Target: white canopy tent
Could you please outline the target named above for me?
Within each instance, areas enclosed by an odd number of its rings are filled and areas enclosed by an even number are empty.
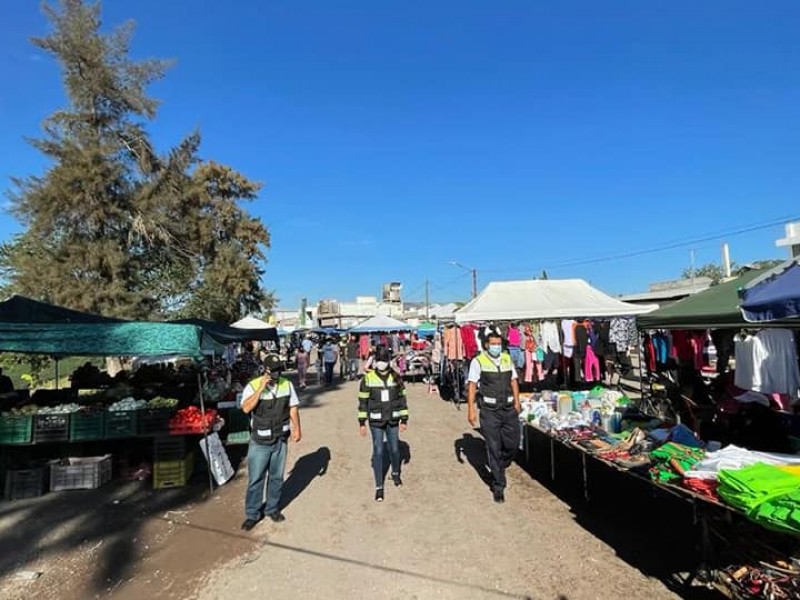
[[[231,327],[250,330],[259,329],[272,329],[275,327],[268,323],[255,317],[247,316],[231,324]]]
[[[638,315],[657,309],[658,305],[636,305],[620,301],[596,289],[582,279],[567,279],[563,280],[528,280],[497,282],[490,283],[478,296],[455,313],[456,323],[526,320],[538,320],[583,318],[602,318]]]
[[[378,315],[373,317],[369,318],[350,329],[349,333],[363,333],[404,331],[405,332],[412,331],[416,328],[392,317]]]

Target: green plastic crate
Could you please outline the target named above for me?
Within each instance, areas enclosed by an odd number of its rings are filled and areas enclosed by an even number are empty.
[[[138,421],[137,410],[129,411],[109,411],[106,413],[104,427],[104,437],[107,439],[114,439],[134,437],[138,435]]]
[[[72,414],[70,420],[70,433],[69,437],[70,441],[86,441],[103,439],[104,435],[105,411],[79,411]]]
[[[32,442],[33,419],[31,415],[15,415],[13,416],[0,416],[0,444],[12,445],[15,444],[27,444]]]

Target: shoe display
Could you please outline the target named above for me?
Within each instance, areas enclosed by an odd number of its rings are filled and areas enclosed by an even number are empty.
[[[278,523],[282,522],[286,520],[286,517],[280,512],[277,512],[267,515],[273,522]]]
[[[242,530],[249,531],[253,529],[258,522],[257,520],[247,518],[242,524],[241,527]]]
[[[375,501],[378,502],[383,502],[384,498],[384,492],[383,488],[377,488],[375,492]]]
[[[504,491],[500,489],[493,491],[493,498],[495,503],[504,503],[505,500],[504,495]]]
[[[392,478],[393,482],[396,487],[401,487],[403,484],[402,480],[399,474],[395,475],[393,473]]]

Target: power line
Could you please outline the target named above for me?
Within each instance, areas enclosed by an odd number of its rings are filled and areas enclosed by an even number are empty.
[[[794,220],[800,219],[798,216],[789,216],[754,225],[742,227],[701,237],[690,238],[651,248],[594,258],[558,262],[544,267],[545,270],[551,270],[574,266],[578,266],[631,258],[680,248],[722,239],[769,228]],[[526,267],[528,268],[500,269],[478,269],[487,273],[496,272],[539,272],[543,267]]]

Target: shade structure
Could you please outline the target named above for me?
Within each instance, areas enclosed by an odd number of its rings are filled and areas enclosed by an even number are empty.
[[[754,279],[740,291],[741,301],[740,307],[743,318],[748,322],[772,322],[800,317],[800,259],[792,259]],[[800,320],[795,323],[800,325]]]
[[[194,325],[157,322],[126,321],[78,311],[15,295],[0,303],[0,351],[57,356],[178,356],[201,357],[202,330]]]
[[[232,328],[240,329],[247,332],[246,340],[259,341],[272,341],[278,344],[279,340],[277,328],[260,319],[251,316],[247,316],[231,324]]]
[[[615,317],[641,314],[654,310],[656,305],[637,305],[626,303],[611,297],[593,287],[582,279],[567,279],[563,280],[528,280],[497,282],[490,283],[478,296],[455,313],[455,319],[457,323],[474,322],[494,322],[501,321]]]
[[[722,282],[703,291],[679,301],[673,304],[637,318],[637,326],[641,329],[703,329],[740,328],[747,325],[740,308],[740,291],[757,278],[764,274],[765,270],[748,270],[734,279]],[[781,321],[772,321],[768,326],[781,326]]]
[[[350,333],[373,333],[402,331],[405,332],[414,331],[414,327],[391,317],[379,315],[367,319],[349,330]]]

